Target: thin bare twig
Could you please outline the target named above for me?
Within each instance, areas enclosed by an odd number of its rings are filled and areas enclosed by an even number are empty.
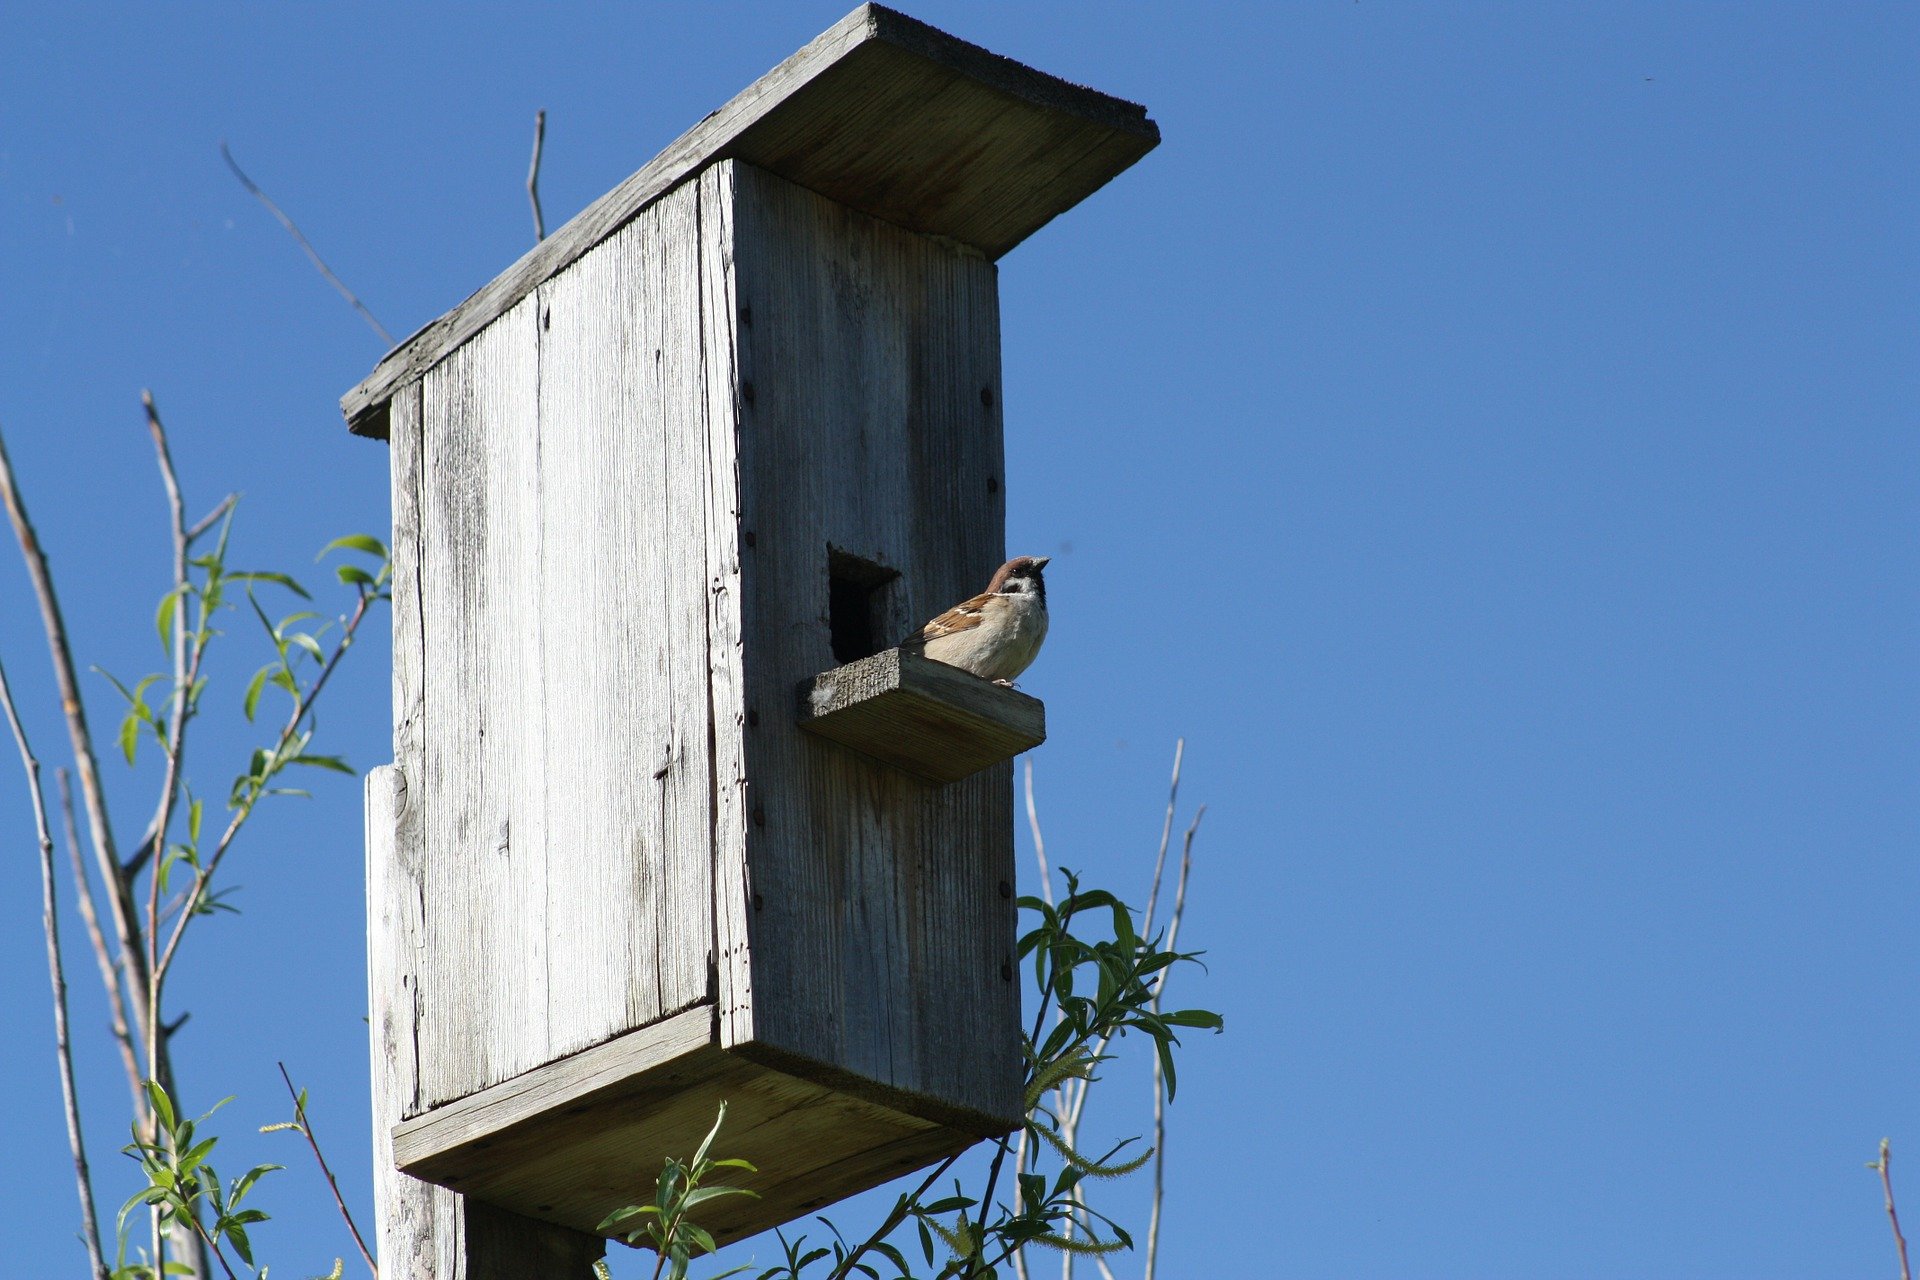
[[[250,179],[233,158],[227,143],[223,140],[220,145],[221,154],[228,167],[246,190],[266,207],[296,241],[319,272],[363,318],[389,348],[396,344],[392,335],[332,270],[320,256],[292,219],[261,189]]]
[[[148,943],[149,1007],[153,1012],[146,1029],[149,1070],[156,1080],[162,1030],[158,966],[160,867],[180,782],[187,721],[190,713],[192,684],[198,670],[198,645],[190,663],[187,638],[188,552],[184,505],[165,430],[150,390],[143,390],[141,399],[168,502],[173,562],[173,607],[170,645],[173,668],[173,697],[165,748],[166,761],[163,785],[145,844],[159,860],[149,880],[146,925]]]
[[[143,1034],[148,1020],[146,954],[130,884],[118,858],[92,741],[81,698],[63,616],[47,562],[24,505],[5,448],[4,437],[0,435],[0,505],[5,505],[35,592],[47,638],[57,688],[68,731],[97,868],[103,880],[125,976],[128,999],[136,1030]]]
[[[93,949],[103,985],[108,997],[112,1034],[120,1050],[135,1112],[146,1106],[138,1057],[126,1013],[126,999],[119,973],[100,923],[92,886],[80,850],[69,774],[65,768],[58,768],[55,775],[59,794],[63,831],[76,886],[76,900]]]
[[[1163,874],[1173,827],[1184,753],[1184,737],[1177,739],[1167,806],[1155,864],[1151,890],[1141,926],[1143,935],[1150,936],[1157,906],[1157,902],[1163,882]]]
[[[53,868],[53,848],[38,760],[33,754],[14,703],[3,666],[0,666],[0,699],[26,773],[37,830],[42,884],[43,926],[45,934],[54,1011],[56,1048],[70,1149],[83,1216],[84,1237],[94,1280],[107,1280],[109,1274],[102,1251],[77,1098],[68,1025],[67,990],[59,942],[56,890]]]
[[[1163,885],[1166,862],[1169,850],[1184,756],[1184,737],[1176,739],[1176,747],[1169,788],[1169,797],[1146,910],[1142,918],[1141,935],[1151,937],[1152,924]],[[1064,1136],[1071,1145],[1077,1135],[1077,1130],[1092,1081],[1083,1078],[1076,1083],[1071,1080],[1064,1083],[1071,1093],[1063,1092],[1062,1100],[1067,1103],[1067,1114],[1062,1127]],[[1095,1049],[1096,1056],[1104,1053],[1109,1041],[1109,1037],[1102,1039]]]
[[[1046,852],[1045,841],[1037,814],[1033,781],[1033,766],[1030,758],[1024,764],[1024,781],[1025,807],[1036,860],[1038,866],[1042,899],[1051,907],[1056,904],[1052,887],[1050,865]]]
[[[240,494],[230,493],[210,512],[186,531],[186,538],[189,544],[196,541],[218,523],[233,507],[239,499]]]
[[[538,192],[538,182],[543,150],[546,115],[544,108],[537,112],[533,147],[526,187],[531,206],[536,236],[536,243],[543,241],[546,236],[541,204]]]
[[[1163,1208],[1166,1140],[1165,1110],[1166,1101],[1162,1066],[1157,1053],[1153,1060],[1153,1186],[1142,1280],[1154,1280]],[[1174,902],[1165,949],[1174,951],[1183,917],[1195,838],[1206,809],[1203,804],[1196,812],[1185,834]],[[1156,1015],[1160,1010],[1166,984],[1172,965],[1156,975],[1151,1008]]]
[[[1877,1170],[1881,1180],[1887,1213],[1897,1248],[1900,1266],[1900,1280],[1911,1280],[1908,1256],[1907,1243],[1900,1226],[1890,1176],[1890,1139],[1882,1138],[1879,1148],[1879,1160],[1867,1167]]]
[[[334,1175],[327,1163],[311,1127],[303,1098],[292,1082],[283,1062],[276,1062],[295,1105],[296,1127],[306,1139],[322,1172],[326,1179],[340,1213],[375,1280],[379,1277],[378,1268],[342,1196]]]

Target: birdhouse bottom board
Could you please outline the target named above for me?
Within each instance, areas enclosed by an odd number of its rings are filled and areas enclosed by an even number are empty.
[[[846,1090],[852,1080],[821,1083],[749,1054],[718,1048],[712,1005],[703,1005],[409,1119],[394,1130],[394,1154],[401,1171],[526,1216],[590,1233],[615,1209],[653,1200],[655,1178],[667,1158],[690,1159],[725,1101],[728,1115],[709,1155],[749,1159],[760,1173],[730,1172],[725,1180],[752,1187],[760,1198],[726,1197],[714,1201],[697,1221],[722,1244],[753,1233],[770,1217],[790,1220],[954,1154],[993,1134],[965,1127],[966,1117],[909,1113],[896,1095],[887,1103]]]

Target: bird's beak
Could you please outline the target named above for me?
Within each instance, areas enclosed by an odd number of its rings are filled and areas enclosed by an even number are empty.
[[[1033,567],[1036,571],[1041,570],[1050,562],[1051,557],[1044,556],[1033,558]]]

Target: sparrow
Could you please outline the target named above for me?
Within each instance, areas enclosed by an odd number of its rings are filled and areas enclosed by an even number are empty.
[[[1043,570],[1051,558],[1021,556],[1008,561],[995,572],[985,592],[947,610],[903,641],[901,646],[1006,687],[1034,661],[1048,630]]]

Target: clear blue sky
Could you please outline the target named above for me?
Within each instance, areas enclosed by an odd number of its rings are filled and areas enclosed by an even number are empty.
[[[1908,5],[1583,4],[981,5],[927,1],[917,15],[1040,67],[1149,104],[1166,142],[1134,170],[1002,261],[1012,545],[1053,556],[1054,635],[1025,685],[1048,701],[1052,739],[1034,758],[1055,856],[1140,898],[1176,735],[1189,737],[1187,801],[1209,804],[1186,939],[1211,955],[1184,995],[1226,1013],[1228,1034],[1194,1039],[1174,1111],[1167,1276],[1665,1277],[1893,1274],[1869,1157],[1890,1134],[1920,1215],[1917,535],[1920,275],[1920,10]],[[774,6],[8,5],[0,19],[0,416],[61,577],[81,659],[129,675],[159,667],[151,611],[168,573],[160,502],[136,393],[155,388],[196,510],[243,489],[237,559],[294,568],[336,533],[386,530],[385,448],[346,436],[334,404],[382,349],[219,163],[223,137],[395,333],[429,320],[510,263],[531,241],[522,183],[534,109],[550,111],[544,195],[557,224],[843,12],[843,0]],[[323,778],[317,798],[272,811],[237,855],[246,914],[207,925],[184,960],[182,1070],[195,1103],[230,1093],[231,1162],[284,1161],[258,1241],[278,1275],[318,1274],[348,1247],[296,1142],[250,1131],[283,1115],[275,1058],[316,1092],[315,1119],[364,1211],[366,1086],[358,787]],[[8,1266],[17,1275],[78,1274],[23,791],[0,769],[0,1032]],[[103,1201],[124,1197],[124,1092],[102,1045],[93,967],[69,924],[86,1093]],[[362,768],[389,759],[385,638],[358,651],[321,732]],[[10,547],[0,554],[0,645],[50,759],[60,742],[24,576]],[[248,745],[234,708],[257,651],[235,646],[195,750],[202,789],[221,788]],[[128,828],[154,781],[109,763]],[[95,727],[112,730],[115,696],[94,678]]]

